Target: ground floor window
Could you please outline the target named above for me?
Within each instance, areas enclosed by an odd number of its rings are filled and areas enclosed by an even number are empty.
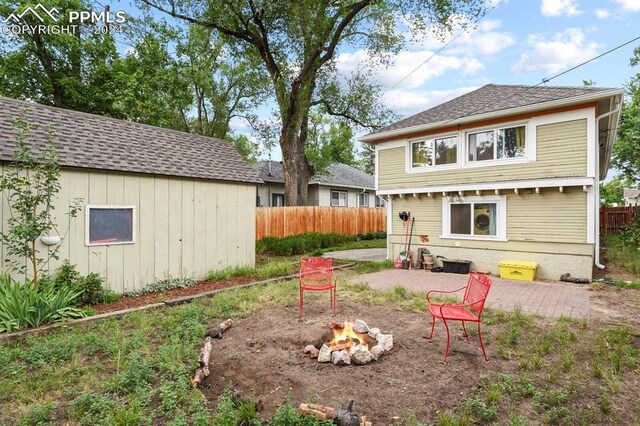
[[[272,193],[272,197],[271,204],[272,207],[281,207],[285,205],[285,195],[280,193]]]
[[[369,194],[365,192],[366,193],[359,193],[358,196],[358,207],[369,207]]]
[[[132,243],[135,241],[135,206],[104,206],[88,205],[86,208],[86,233],[87,237],[86,242],[87,245],[102,245]]]
[[[458,197],[458,199],[443,198],[443,237],[456,237],[486,239],[506,239],[506,201],[502,196],[496,197]]]
[[[335,190],[331,190],[331,206],[347,207],[348,205],[348,195],[347,191]]]

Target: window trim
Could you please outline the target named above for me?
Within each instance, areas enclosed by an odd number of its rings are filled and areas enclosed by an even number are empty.
[[[507,199],[506,195],[500,195],[498,196],[474,196],[462,197],[460,201],[451,201],[446,197],[442,197],[442,233],[439,238],[446,239],[460,239],[473,240],[496,241],[508,241],[507,236]],[[496,203],[497,225],[496,232],[496,236],[455,234],[450,234],[450,206],[454,204],[481,204],[483,203]],[[471,211],[473,215],[473,206]]]
[[[460,132],[455,133],[446,133],[419,138],[409,140],[406,147],[406,170],[410,173],[421,173],[439,170],[454,169],[460,167],[461,156],[460,158],[461,151],[460,148]],[[456,138],[456,160],[454,163],[435,165],[435,149],[432,149],[432,165],[416,167],[413,166],[413,144],[423,142],[430,142],[434,145],[436,140],[447,139],[450,138]]]
[[[335,189],[331,189],[330,192],[330,206],[333,207],[348,207],[349,203],[348,196],[348,191],[344,190]],[[334,205],[333,202],[333,196],[332,196],[334,192],[339,193],[344,193],[345,195],[345,199],[346,203],[344,206],[338,205]]]
[[[531,123],[529,119],[525,121],[517,121],[505,123],[498,125],[493,125],[467,129],[461,132],[464,143],[464,155],[462,161],[462,167],[468,168],[527,163],[536,161],[535,155],[536,149],[536,126]],[[525,126],[525,153],[522,157],[517,157],[487,160],[477,161],[473,161],[469,160],[469,136],[473,134],[488,132],[493,130],[494,136],[494,152],[497,148],[497,131],[505,129]]]
[[[366,192],[361,192],[357,194],[356,203],[357,203],[357,207],[370,207],[369,201],[370,197],[369,198],[369,193],[365,191]],[[360,197],[366,195],[366,204],[362,205],[360,202]]]
[[[282,207],[286,206],[285,194],[284,193],[280,193],[272,192],[271,194],[270,207]],[[282,202],[283,202],[282,206],[274,205],[274,197],[278,197],[279,199],[280,195],[282,198]]]
[[[137,240],[136,224],[137,222],[136,205],[105,205],[87,204],[85,207],[85,246],[99,246],[122,245],[135,244]],[[90,242],[90,213],[92,209],[132,209],[132,241],[105,242],[95,243]]]

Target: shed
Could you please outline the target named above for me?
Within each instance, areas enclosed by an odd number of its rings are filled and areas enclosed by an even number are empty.
[[[208,271],[236,265],[255,265],[255,213],[256,185],[262,181],[231,144],[227,141],[115,119],[0,97],[0,174],[10,164],[16,143],[13,119],[24,118],[32,128],[27,143],[35,153],[46,147],[48,126],[52,129],[62,171],[60,180],[61,188],[56,206],[56,222],[61,233],[67,229],[66,208],[75,197],[83,198],[82,211],[70,224],[68,232],[60,247],[60,261],[51,261],[48,273],[53,274],[63,259],[68,259],[83,274],[97,272],[104,278],[108,288],[121,293],[167,278],[203,278]],[[3,198],[0,210],[0,224],[5,230],[8,211],[7,200]],[[6,253],[0,243],[0,270],[8,268],[3,263]]]

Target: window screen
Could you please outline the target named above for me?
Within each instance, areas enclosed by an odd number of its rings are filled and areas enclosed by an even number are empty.
[[[89,244],[104,244],[128,242],[133,242],[133,208],[92,208],[88,208],[89,220]]]

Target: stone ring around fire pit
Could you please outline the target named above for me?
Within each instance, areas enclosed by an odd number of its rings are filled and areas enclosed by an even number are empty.
[[[332,362],[337,365],[347,365],[352,363],[361,365],[376,360],[386,352],[390,351],[393,346],[393,338],[391,334],[384,334],[377,328],[369,328],[366,322],[358,318],[355,322],[346,321],[342,324],[333,322],[330,327],[333,332],[333,339],[329,342],[323,343],[320,349],[312,345],[305,346],[304,351],[321,363]]]

